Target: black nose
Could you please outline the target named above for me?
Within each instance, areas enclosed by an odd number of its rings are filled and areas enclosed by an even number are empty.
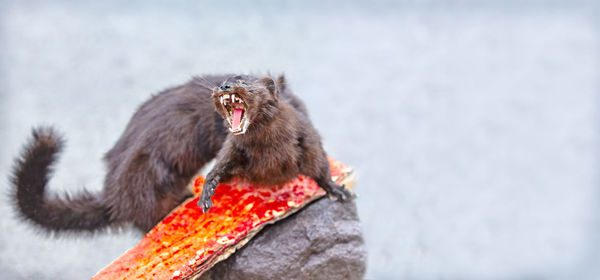
[[[221,90],[226,91],[232,88],[231,87],[230,85],[222,85],[220,88]]]

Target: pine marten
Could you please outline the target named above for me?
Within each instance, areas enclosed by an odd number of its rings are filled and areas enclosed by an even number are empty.
[[[219,182],[225,182],[234,177],[238,177],[254,184],[271,186],[281,184],[301,174],[311,177],[331,196],[343,201],[353,198],[351,193],[331,181],[328,162],[318,134],[309,119],[305,106],[287,87],[283,75],[276,80],[268,76],[260,77],[245,75],[198,76],[183,85],[167,89],[152,97],[136,111],[119,140],[104,156],[107,169],[103,190],[97,194],[83,192],[73,196],[50,197],[45,190],[57,156],[63,148],[63,138],[51,127],[34,127],[32,136],[15,162],[11,179],[15,201],[21,217],[51,232],[96,231],[129,223],[146,233],[174,208],[192,195],[186,187],[194,175],[209,161],[216,157],[216,164],[207,176],[199,204],[206,213],[212,206],[211,196]]]

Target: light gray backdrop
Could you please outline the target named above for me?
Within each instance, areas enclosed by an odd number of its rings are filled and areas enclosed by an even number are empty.
[[[285,72],[293,89],[304,99],[331,155],[355,167],[358,174],[358,205],[369,253],[367,279],[600,279],[600,253],[599,111],[600,49],[597,5],[590,1],[331,1],[327,0],[287,1],[0,1],[0,193],[8,193],[7,177],[13,160],[34,124],[53,124],[68,137],[68,144],[49,187],[52,193],[100,188],[104,172],[101,156],[114,144],[137,106],[158,90],[184,82],[193,74],[233,72]],[[0,279],[86,279],[138,241],[139,236],[129,231],[92,237],[52,238],[37,233],[32,227],[17,220],[5,195],[0,200]]]

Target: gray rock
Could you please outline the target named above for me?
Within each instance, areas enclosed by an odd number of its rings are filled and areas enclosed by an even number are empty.
[[[230,257],[214,267],[200,278],[201,280],[232,279],[242,279],[246,280],[259,279],[362,279],[366,268],[366,250],[363,240],[355,204],[355,202],[341,203],[327,199],[320,199],[293,215],[273,225],[265,227],[256,237]]]

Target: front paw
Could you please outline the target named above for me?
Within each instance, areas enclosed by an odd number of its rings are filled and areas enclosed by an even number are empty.
[[[207,213],[209,210],[213,205],[211,198],[214,194],[215,184],[211,183],[206,183],[203,187],[202,193],[200,197],[198,202],[198,206],[202,208],[203,213]]]
[[[341,186],[334,183],[330,183],[330,188],[327,189],[327,194],[330,199],[332,199],[340,201],[347,201],[351,200],[356,197],[355,194],[345,188],[343,185]]]

